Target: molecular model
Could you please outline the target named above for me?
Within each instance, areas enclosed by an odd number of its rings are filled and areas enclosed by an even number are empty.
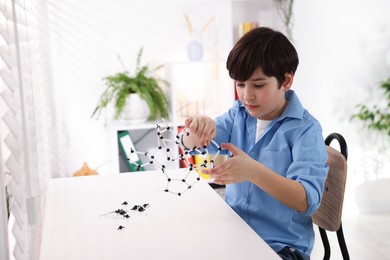
[[[136,204],[131,207],[126,200],[122,204],[121,203],[122,207],[99,216],[101,217],[106,217],[122,219],[130,219],[131,215],[130,212],[145,212],[148,207],[149,209],[149,203],[146,203],[139,205]],[[119,225],[116,230],[121,230],[125,229],[125,225]]]
[[[213,139],[212,141],[209,147],[205,146],[201,148],[197,148],[187,149],[182,143],[182,137],[185,135],[189,135],[185,127],[179,134],[174,132],[170,126],[161,127],[160,125],[156,124],[157,138],[158,147],[152,152],[141,152],[130,149],[130,158],[127,158],[130,163],[135,165],[137,170],[141,170],[144,166],[152,164],[166,176],[167,184],[164,191],[180,196],[191,188],[195,183],[201,179],[201,170],[207,168],[214,168],[215,159],[221,153],[221,148]],[[183,162],[185,168],[181,168],[181,175],[178,177],[170,173],[168,166],[172,163],[179,160]],[[200,155],[201,159],[201,163],[196,164],[190,162],[190,158],[194,155]],[[137,154],[145,158],[146,163],[140,164],[140,162],[131,158],[135,158],[131,154]],[[214,146],[216,153],[212,155],[209,152],[210,146]],[[173,144],[176,149],[169,148],[168,143]],[[173,141],[172,135],[175,137]]]

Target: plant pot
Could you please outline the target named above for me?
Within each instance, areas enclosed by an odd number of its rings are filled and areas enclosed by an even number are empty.
[[[124,108],[121,114],[121,119],[127,123],[143,123],[147,121],[150,115],[150,110],[145,100],[141,98],[139,94],[133,93],[135,94],[130,94],[126,101],[125,107]]]
[[[365,182],[355,187],[355,199],[358,207],[361,213],[371,213],[390,212],[390,178],[384,178],[386,179],[381,179],[370,181]]]

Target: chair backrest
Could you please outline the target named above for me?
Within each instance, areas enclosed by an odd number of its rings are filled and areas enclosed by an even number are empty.
[[[337,231],[341,224],[341,218],[343,206],[345,187],[346,183],[347,171],[347,165],[346,156],[341,153],[335,149],[327,145],[326,147],[328,154],[328,160],[329,170],[325,185],[324,187],[324,191],[320,207],[312,217],[313,222],[320,227],[326,230],[331,231]]]

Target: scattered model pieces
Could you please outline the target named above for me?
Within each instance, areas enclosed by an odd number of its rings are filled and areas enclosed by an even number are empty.
[[[145,212],[146,209],[150,206],[149,203],[147,203],[140,205],[136,204],[131,207],[132,208],[128,207],[128,203],[129,202],[125,201],[120,205],[124,206],[124,210],[123,208],[121,208],[99,215],[102,217],[120,218],[123,219],[130,219],[130,214],[128,214],[132,211],[141,212]],[[125,228],[125,226],[121,225],[116,229],[121,230]]]

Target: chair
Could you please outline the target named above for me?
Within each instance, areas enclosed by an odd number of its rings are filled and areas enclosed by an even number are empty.
[[[326,231],[336,231],[339,245],[344,260],[349,260],[349,253],[345,241],[341,221],[344,196],[347,172],[347,154],[348,154],[346,142],[342,135],[335,133],[331,133],[325,140],[326,147],[328,155],[328,160],[329,170],[324,189],[322,200],[319,208],[312,217],[313,222],[318,226],[324,248],[324,260],[329,260],[331,251]],[[340,147],[340,152],[330,146],[330,144],[335,138],[338,142]]]

